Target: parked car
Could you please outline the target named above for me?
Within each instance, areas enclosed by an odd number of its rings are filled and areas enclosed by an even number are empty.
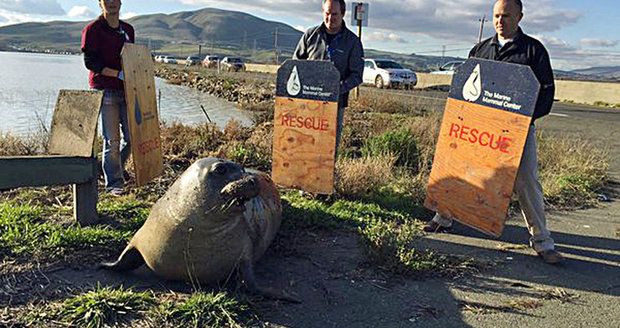
[[[201,61],[199,57],[194,56],[190,56],[186,58],[185,62],[187,66],[198,65],[202,62]]]
[[[235,57],[224,57],[221,62],[220,62],[222,66],[221,67],[227,71],[245,71],[245,65],[242,60],[241,58]]]
[[[429,73],[434,74],[450,75],[454,74],[458,68],[458,67],[464,63],[464,61],[450,61],[441,66],[437,71],[433,71]]]
[[[386,59],[365,59],[365,65],[363,73],[363,82],[375,85],[378,88],[397,87],[401,86],[407,88],[413,88],[417,83],[417,75],[409,69],[404,68],[395,61]]]
[[[211,68],[217,68],[217,66],[220,60],[220,57],[215,55],[207,55],[202,62],[202,64],[204,67]]]
[[[177,60],[173,57],[169,56],[163,56],[162,61],[163,63],[172,64],[177,64]]]

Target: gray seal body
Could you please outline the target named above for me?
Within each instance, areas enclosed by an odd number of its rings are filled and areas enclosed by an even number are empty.
[[[197,161],[188,168],[156,203],[144,225],[138,230],[116,262],[101,264],[103,268],[118,271],[128,271],[145,264],[158,275],[166,279],[181,280],[210,284],[225,281],[239,268],[243,283],[251,290],[270,296],[287,299],[277,292],[257,287],[253,275],[253,265],[264,253],[278,231],[281,222],[282,208],[279,194],[274,184],[266,174],[259,172],[246,172],[243,167],[233,162],[216,158],[205,158]]]

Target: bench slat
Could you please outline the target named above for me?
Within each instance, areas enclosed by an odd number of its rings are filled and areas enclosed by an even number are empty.
[[[47,156],[25,157],[0,157],[0,189],[4,189],[22,187],[31,187],[55,185],[80,184],[96,179],[95,175],[97,162],[95,158],[91,157],[75,157]]]

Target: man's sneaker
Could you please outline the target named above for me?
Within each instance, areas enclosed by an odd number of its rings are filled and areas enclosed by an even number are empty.
[[[432,221],[427,222],[423,228],[423,231],[429,233],[439,233],[446,232],[450,231],[452,227],[450,226],[447,227],[443,226],[436,222],[431,220]]]
[[[108,190],[108,193],[113,196],[118,197],[122,196],[126,193],[125,192],[123,188],[116,187]]]
[[[542,258],[545,263],[550,264],[557,264],[561,263],[564,259],[562,255],[558,252],[555,250],[545,250],[547,251],[538,252],[538,255]]]

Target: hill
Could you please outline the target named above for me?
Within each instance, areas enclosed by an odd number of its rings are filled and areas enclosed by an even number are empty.
[[[199,10],[175,13],[171,14],[157,14],[138,16],[126,20],[136,28],[136,43],[151,45],[151,49],[157,50],[171,44],[205,45],[210,47],[239,49],[266,50],[274,49],[276,30],[278,49],[292,52],[302,34],[303,33],[286,24],[264,20],[245,13],[209,8]],[[10,26],[0,27],[0,50],[25,50],[38,51],[51,50],[57,52],[79,52],[81,31],[88,22],[77,22],[55,21],[46,23],[24,23]]]
[[[574,70],[571,72],[584,75],[593,75],[602,77],[610,79],[615,79],[620,80],[620,66],[606,66],[604,67],[594,67],[583,69]]]

